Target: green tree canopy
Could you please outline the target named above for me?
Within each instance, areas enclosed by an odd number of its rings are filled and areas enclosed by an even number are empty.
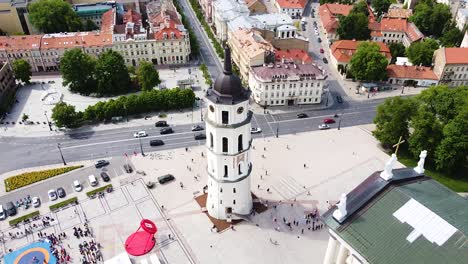
[[[341,40],[366,40],[370,39],[370,30],[368,27],[368,22],[369,24],[368,17],[364,14],[359,12],[357,13],[351,13],[347,16],[339,16],[339,25],[337,29],[337,34]]]
[[[368,42],[362,42],[358,47],[357,51],[352,57],[350,63],[350,70],[354,78],[358,80],[373,81],[378,81],[386,79],[386,68],[388,64],[388,61],[386,57],[380,53],[380,46],[374,43]]]
[[[96,66],[95,74],[97,83],[97,93],[100,95],[113,95],[125,93],[129,91],[130,87],[130,77],[126,66],[123,57],[117,52],[112,50],[108,50],[101,54],[98,59]]]
[[[393,43],[390,43],[389,45],[390,53],[391,51],[392,60],[391,62],[392,64],[396,62],[397,57],[404,57],[405,55],[406,50],[405,46],[401,43],[397,42]]]
[[[350,13],[362,13],[366,16],[369,16],[369,10],[366,1],[360,1],[356,3],[353,6],[352,11],[351,9]]]
[[[379,17],[383,14],[387,13],[389,8],[391,4],[391,0],[372,0],[371,3],[372,6]]]
[[[150,91],[151,90],[157,85],[161,83],[161,82],[159,78],[159,73],[154,68],[153,64],[152,64],[148,62],[142,62],[138,68],[137,75],[139,84],[141,85],[142,90],[146,91]]]
[[[439,39],[443,47],[458,47],[460,46],[464,36],[465,30],[461,31],[456,27],[455,23],[451,23],[447,25],[447,26],[444,30],[443,34]]]
[[[39,0],[39,1],[30,3],[28,6],[29,16],[30,21],[36,28],[45,33],[73,32],[82,30],[82,25],[81,21],[70,5],[66,1],[58,0]]]
[[[86,19],[86,22],[84,26],[85,31],[91,31],[99,29],[99,28],[92,20],[88,19],[87,21]]]
[[[56,126],[59,127],[66,127],[70,128],[76,126],[78,121],[78,115],[76,111],[75,112],[75,107],[71,105],[69,105],[63,102],[59,102],[61,103],[56,104],[52,110],[52,118],[54,121]]]
[[[81,94],[88,95],[96,92],[96,82],[94,77],[94,73],[96,64],[96,60],[89,55],[84,53],[81,49],[75,48],[66,51],[60,61],[60,70],[62,74],[63,80],[63,85],[69,85],[70,90]]]
[[[437,118],[435,114],[427,110],[427,105],[420,105],[418,109],[415,113],[411,118],[411,127],[414,129],[409,139],[409,145],[411,153],[416,157],[419,155],[422,150],[427,150],[429,158],[430,160],[435,154],[435,150],[437,146],[440,142],[442,138],[442,132],[443,126]]]
[[[452,17],[450,12],[450,8],[446,5],[441,3],[437,3],[433,0],[425,0],[417,4],[414,10],[414,14],[410,17],[410,21],[414,22],[414,23],[418,28],[421,32],[428,36],[432,36],[439,37],[442,35],[444,27],[451,21]]]
[[[22,59],[18,59],[13,62],[13,71],[16,79],[28,84],[30,83],[31,76],[32,74],[31,70],[31,66],[26,60]]]
[[[439,47],[438,43],[434,40],[429,38],[427,38],[420,42],[413,42],[408,48],[406,52],[408,57],[411,62],[415,65],[431,66],[432,62],[433,55],[435,50],[439,48]]]
[[[389,147],[399,141],[400,135],[404,139],[408,139],[409,133],[409,120],[414,110],[415,102],[410,98],[404,99],[400,97],[393,97],[385,100],[383,104],[382,104],[377,107],[377,113],[374,122],[376,124],[376,128],[373,132],[373,134],[384,146]]]

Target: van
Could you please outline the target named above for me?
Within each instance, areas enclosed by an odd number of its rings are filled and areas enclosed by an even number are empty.
[[[0,205],[0,220],[2,220],[6,219],[7,215],[5,209],[4,210],[3,205]]]
[[[89,175],[88,178],[91,186],[95,186],[99,183],[98,182],[95,176],[93,175]]]
[[[17,211],[15,206],[14,206],[13,202],[7,202],[6,204],[6,208],[7,214],[8,216],[12,216],[16,215]]]

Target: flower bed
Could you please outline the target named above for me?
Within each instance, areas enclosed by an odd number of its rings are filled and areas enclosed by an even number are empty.
[[[13,176],[5,179],[5,187],[7,192],[29,185],[33,183],[41,181],[62,174],[66,173],[79,168],[83,167],[83,164],[78,166],[72,166],[68,167],[51,169],[47,170],[39,171],[28,172]]]
[[[49,206],[50,210],[53,211],[57,210],[68,205],[73,203],[77,203],[78,200],[77,197],[74,197],[66,200],[53,205]]]
[[[111,188],[113,187],[112,184],[108,184],[110,185],[106,185],[102,187],[95,189],[86,193],[87,196],[89,197],[94,195],[100,192],[105,192],[107,188],[111,187]]]
[[[28,172],[7,178],[4,180],[5,188],[7,192],[29,185],[49,178],[66,173],[79,168],[83,168],[83,164],[78,166],[72,166],[39,171]]]
[[[33,212],[28,214],[11,220],[9,222],[10,225],[13,226],[18,224],[25,220],[32,218],[36,216],[40,215],[39,211],[35,211]]]

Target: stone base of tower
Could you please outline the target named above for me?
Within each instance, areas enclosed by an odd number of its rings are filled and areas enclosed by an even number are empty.
[[[245,220],[243,219],[234,219],[230,221],[217,219],[210,216],[207,211],[206,208],[207,196],[209,195],[206,193],[196,197],[195,198],[196,201],[202,209],[205,209],[205,213],[209,219],[217,229],[217,233],[223,231],[228,228],[232,225],[235,225]],[[259,202],[258,203],[258,198],[252,193],[251,192],[253,203],[253,211],[256,213],[260,213],[265,212],[268,208],[263,204]]]

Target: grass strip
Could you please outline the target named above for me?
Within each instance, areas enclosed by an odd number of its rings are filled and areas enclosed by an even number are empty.
[[[102,187],[95,189],[86,193],[87,196],[89,197],[94,195],[100,192],[102,192],[106,191],[107,188],[111,187],[111,188],[113,187],[112,184],[107,184],[109,185],[106,185]]]
[[[58,203],[54,204],[50,206],[49,207],[51,211],[54,211],[66,206],[73,203],[77,203],[78,200],[77,197],[73,197],[73,198],[68,199]]]
[[[12,226],[16,225],[22,222],[23,221],[40,215],[40,213],[39,211],[35,211],[31,213],[30,213],[14,219],[10,220],[9,223]]]

